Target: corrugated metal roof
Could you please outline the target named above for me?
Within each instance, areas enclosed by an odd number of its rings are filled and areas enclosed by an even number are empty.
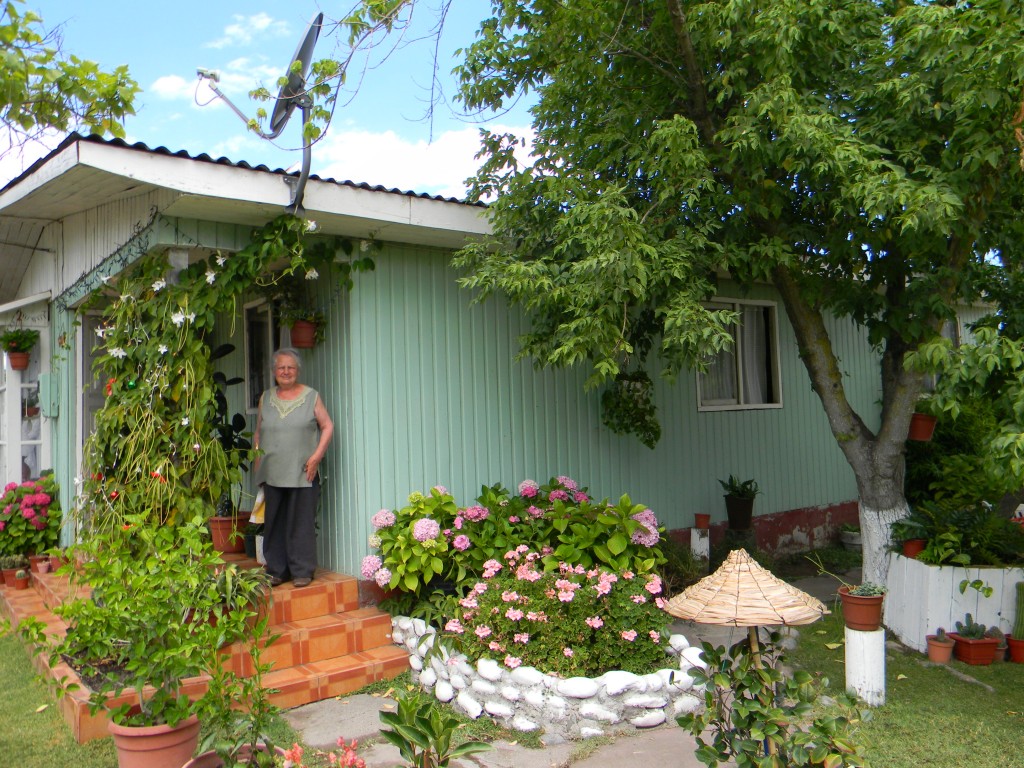
[[[234,161],[226,157],[214,158],[208,154],[192,155],[185,150],[173,151],[163,146],[152,148],[142,142],[129,143],[121,139],[108,139],[94,135],[85,136],[77,133],[71,133],[51,152],[31,165],[19,175],[0,188],[0,193],[16,186],[22,181],[29,177],[53,157],[76,141],[88,142],[123,148],[155,155],[174,157],[218,165],[265,172],[285,177],[299,177],[298,172],[290,173],[283,169],[271,169],[264,164],[253,165],[245,161]],[[342,180],[311,174],[310,179],[363,190],[401,195],[409,197],[487,207],[481,203],[471,204],[457,198],[421,193],[348,180]]]

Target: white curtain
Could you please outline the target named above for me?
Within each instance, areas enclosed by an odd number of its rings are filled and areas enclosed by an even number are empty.
[[[767,402],[768,389],[767,370],[767,349],[766,336],[767,332],[766,309],[760,306],[748,306],[743,308],[740,332],[740,350],[742,357],[743,399],[744,404],[763,404]]]

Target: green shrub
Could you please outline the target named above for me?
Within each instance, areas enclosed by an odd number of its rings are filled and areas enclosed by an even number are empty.
[[[409,496],[409,504],[399,510],[381,510],[371,518],[376,531],[369,543],[379,551],[363,559],[361,575],[396,593],[385,605],[387,609],[431,619],[444,614],[444,602],[463,581],[481,578],[489,561],[501,559],[522,546],[539,553],[545,570],[554,571],[563,563],[588,569],[599,565],[615,572],[651,573],[666,561],[660,549],[662,531],[653,512],[623,495],[616,504],[596,503],[570,477],[558,476],[542,486],[528,479],[519,485],[517,496],[498,485],[483,488],[475,504],[460,509],[446,489],[438,485],[427,495],[417,492]]]
[[[473,660],[489,657],[511,669],[523,665],[564,676],[597,676],[613,668],[644,674],[665,665],[665,653],[662,643],[669,617],[661,608],[662,581],[658,575],[639,576],[628,570],[618,575],[606,569],[564,565],[556,572],[544,572],[540,555],[522,546],[507,555],[504,562],[488,561],[481,580],[476,582],[459,602],[455,617],[446,623],[444,637]]]

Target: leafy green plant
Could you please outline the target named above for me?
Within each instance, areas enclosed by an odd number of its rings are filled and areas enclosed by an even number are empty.
[[[570,477],[558,476],[543,486],[531,480],[522,481],[515,496],[499,485],[483,488],[475,504],[461,509],[443,486],[435,486],[429,494],[411,493],[408,506],[398,510],[381,510],[371,518],[375,531],[368,543],[380,552],[363,558],[361,575],[388,590],[399,590],[409,597],[401,599],[403,608],[430,603],[437,615],[452,590],[445,588],[482,575],[487,562],[504,558],[507,553],[523,546],[541,553],[545,570],[555,570],[564,562],[589,568],[595,566],[641,574],[650,573],[666,561],[658,546],[663,533],[653,512],[623,495],[616,504],[596,503]]]
[[[477,741],[467,741],[455,746],[452,741],[459,726],[458,720],[442,711],[434,701],[425,699],[414,692],[407,692],[396,697],[397,708],[395,712],[382,711],[379,716],[382,723],[390,727],[382,730],[381,735],[398,749],[403,759],[415,768],[442,768],[449,765],[450,760],[465,757],[492,749],[491,745]]]
[[[725,495],[746,499],[754,499],[760,492],[758,483],[753,479],[749,479],[745,481],[741,481],[735,476],[730,474],[729,478],[725,481],[721,480],[718,481],[725,492]]]
[[[36,329],[12,328],[0,335],[0,347],[7,352],[29,352],[34,348],[38,341],[41,333]]]
[[[755,659],[747,639],[728,650],[702,643],[703,657],[708,666],[706,671],[696,667],[688,671],[696,685],[703,687],[705,710],[677,717],[677,723],[691,733],[698,743],[697,758],[711,768],[731,760],[740,768],[787,766],[822,766],[826,768],[867,766],[863,748],[853,740],[853,730],[861,718],[852,699],[845,695],[838,700],[839,714],[815,714],[812,704],[818,693],[812,683],[812,676],[805,671],[783,672],[783,655],[779,646],[780,635],[773,633],[769,641],[761,644],[759,659]]]
[[[235,639],[242,630],[229,631],[227,620],[215,627],[205,620],[215,609],[215,593],[200,588],[209,581],[211,571],[222,562],[209,543],[203,516],[175,526],[148,527],[139,520],[122,530],[90,537],[77,548],[83,555],[81,573],[74,576],[92,588],[91,597],[70,600],[54,610],[68,625],[67,635],[52,648],[51,665],[67,656],[94,680],[90,701],[93,711],[106,707],[107,697],[128,690],[137,694],[141,711],[129,719],[127,703],[110,711],[114,722],[137,725],[176,724],[190,715],[195,707],[181,689],[184,680],[221,663],[217,650],[227,636]]]
[[[661,427],[657,418],[657,409],[653,402],[653,384],[648,374],[643,369],[630,372],[620,372],[601,398],[601,413],[602,423],[617,434],[634,434],[646,447],[654,449],[661,435]]]
[[[994,591],[993,587],[980,579],[971,580],[963,579],[959,585],[959,590],[961,594],[965,594],[967,588],[969,587],[980,593],[985,597],[991,597]]]
[[[505,556],[504,562],[489,561],[481,580],[468,589],[451,620],[446,623],[444,637],[472,659],[493,658],[512,670],[524,664],[562,676],[597,676],[613,668],[644,674],[665,663],[663,642],[669,617],[662,609],[662,583],[658,575],[638,576],[628,571],[618,574],[605,569],[564,564],[557,572],[544,572],[540,555],[523,545]]]
[[[869,582],[866,582],[849,588],[848,594],[856,596],[867,597],[884,595],[887,591],[884,586]]]

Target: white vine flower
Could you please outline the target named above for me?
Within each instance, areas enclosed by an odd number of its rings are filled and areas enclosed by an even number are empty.
[[[122,359],[126,357],[127,353],[122,347],[116,347],[110,350],[110,355],[115,358]]]
[[[152,284],[152,288],[154,292],[158,292],[166,287],[166,282],[162,279],[158,279]]]
[[[181,419],[181,425],[184,426],[188,426],[190,422],[190,418],[186,416]]]
[[[216,264],[220,267],[224,266],[227,260],[226,256],[218,255],[215,260]]]
[[[216,273],[211,270],[208,270],[205,275],[207,283],[212,285],[216,279]]]
[[[100,338],[104,338],[107,329],[106,329],[102,327],[97,327],[95,330],[96,335]]]
[[[185,319],[185,315],[179,311],[171,314],[171,320],[174,325],[180,327],[183,323]]]
[[[165,344],[160,344],[158,347],[158,352],[162,355],[167,353],[168,352],[168,348]]]
[[[314,268],[312,268],[306,271],[305,278],[307,280],[316,280],[319,276],[318,271]]]
[[[194,322],[196,316],[195,313],[188,313],[185,317],[190,323]]]
[[[307,220],[304,225],[305,231],[308,232],[315,232],[318,228],[317,223],[313,220]]]

